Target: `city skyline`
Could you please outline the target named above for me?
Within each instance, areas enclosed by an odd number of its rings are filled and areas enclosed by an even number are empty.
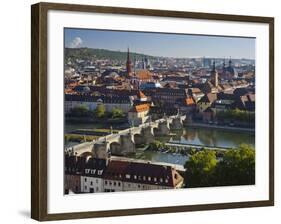
[[[104,49],[125,52],[129,46],[131,52],[150,55],[150,56],[163,57],[186,58],[204,57],[219,58],[235,58],[239,59],[243,58],[248,59],[255,59],[255,38],[243,37],[231,37],[211,36],[188,34],[147,33],[147,32],[116,31],[87,29],[81,29],[65,28],[65,47],[74,48],[81,48],[83,47]]]

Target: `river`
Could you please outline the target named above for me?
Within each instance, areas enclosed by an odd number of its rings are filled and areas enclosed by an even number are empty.
[[[206,146],[215,146],[220,147],[233,148],[238,146],[243,143],[248,144],[255,147],[255,134],[248,132],[227,130],[207,128],[197,127],[199,128],[191,127],[186,127],[182,131],[172,132],[176,135],[165,137],[157,137],[156,139],[166,142],[170,142],[179,143],[199,145]],[[136,153],[132,158],[140,159],[149,160],[157,162],[164,162],[178,164],[183,165],[188,158],[188,156],[177,154],[172,154],[159,152],[145,151],[138,149]],[[96,126],[84,124],[72,124],[70,125],[66,125],[65,128],[66,132],[68,132],[81,128],[87,129],[92,128],[101,128]]]

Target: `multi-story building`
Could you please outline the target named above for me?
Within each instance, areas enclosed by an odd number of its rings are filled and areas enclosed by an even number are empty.
[[[131,110],[128,113],[128,120],[130,124],[135,125],[139,125],[144,123],[148,120],[148,116],[150,105],[147,103],[143,103],[145,104],[141,104],[133,106]]]
[[[184,179],[173,167],[164,165],[140,162],[136,162],[108,159],[101,159],[90,157],[84,157],[70,156],[66,155],[65,182],[65,191],[67,194],[70,190],[75,193],[86,193],[107,192],[130,191],[164,189],[170,189],[181,188],[183,185]]]
[[[74,108],[76,108],[80,106],[85,106],[90,110],[94,110],[96,109],[98,105],[103,104],[105,107],[106,111],[111,112],[114,108],[120,109],[125,113],[127,113],[131,108],[133,104],[133,100],[128,96],[110,96],[112,97],[106,96],[101,96],[81,95],[77,95],[65,94],[65,112],[68,113]]]
[[[84,170],[83,171],[81,177],[81,192],[90,193],[100,192],[104,192],[104,185],[103,181],[102,176],[107,164],[107,160],[95,158],[91,157],[87,159]]]
[[[154,88],[156,89],[151,89],[143,90],[143,91],[146,96],[150,96],[153,103],[154,102],[157,106],[157,104],[162,105],[174,105],[184,100],[188,97],[188,93],[187,89],[171,88]]]
[[[64,185],[65,193],[69,193],[69,191],[71,191],[75,193],[79,193],[82,192],[81,189],[81,182],[80,178],[84,169],[85,165],[86,158],[84,157],[71,156],[67,154],[65,156],[65,166]]]
[[[136,162],[111,160],[109,163],[104,175],[104,188],[106,192],[125,191],[153,190],[158,189],[166,189],[181,188],[183,185],[183,178],[175,169],[170,166],[165,166],[156,164]]]

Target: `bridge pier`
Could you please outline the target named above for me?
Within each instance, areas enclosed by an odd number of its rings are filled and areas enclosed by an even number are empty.
[[[94,158],[107,159],[108,157],[108,155],[110,147],[108,142],[103,142],[99,143],[95,143],[93,146],[92,153]]]
[[[174,119],[173,120],[171,125],[171,129],[176,130],[182,129],[183,125],[183,122],[181,118],[179,117]]]
[[[122,150],[121,151],[121,155],[126,155],[131,154],[136,152],[135,143],[133,137],[134,136],[130,133],[126,135],[121,135],[120,137],[120,141]]]
[[[170,131],[170,127],[168,122],[166,120],[165,122],[159,123],[159,125],[157,129],[156,129],[154,134],[156,135],[154,136],[169,135]]]
[[[143,140],[143,144],[148,144],[154,141],[154,137],[153,128],[149,127],[145,127],[147,128],[142,129],[141,134]]]

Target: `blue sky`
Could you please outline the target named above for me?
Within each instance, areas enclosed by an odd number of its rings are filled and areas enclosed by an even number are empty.
[[[169,34],[136,32],[112,31],[89,29],[71,29],[65,28],[65,47],[81,47],[96,48],[112,50],[126,51],[128,46],[131,52],[143,53],[154,56],[177,57],[195,57],[199,56],[214,57],[225,57],[255,59],[255,38],[224,37],[181,34]]]

